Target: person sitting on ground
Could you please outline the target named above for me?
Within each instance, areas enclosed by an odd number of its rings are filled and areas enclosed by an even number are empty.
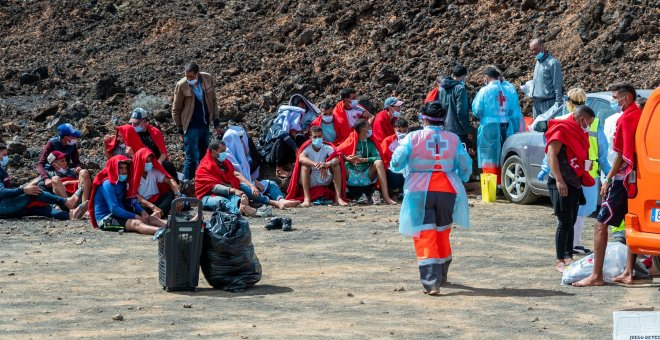
[[[357,121],[361,119],[367,120],[370,125],[374,118],[372,114],[363,107],[359,105],[359,101],[357,98],[357,91],[351,88],[346,88],[340,91],[340,101],[335,105],[333,113],[335,125],[335,129],[337,130],[338,138],[334,145],[339,145],[347,138]]]
[[[376,114],[373,123],[373,134],[372,138],[378,147],[380,147],[384,139],[395,134],[394,129],[394,125],[401,115],[401,107],[405,102],[398,100],[395,96],[385,99],[384,108],[385,109]]]
[[[320,199],[325,200],[336,200],[336,203],[342,206],[348,205],[345,195],[346,189],[346,172],[345,167],[342,161],[342,155],[336,151],[329,142],[324,142],[322,129],[318,126],[312,126],[310,129],[310,139],[301,146],[300,151],[288,189],[288,194],[287,199],[299,201],[303,200],[302,207],[306,207],[311,206],[312,202]],[[329,187],[332,182],[334,191]]]
[[[62,124],[57,127],[58,136],[53,137],[47,142],[43,148],[42,153],[37,163],[36,171],[44,182],[45,187],[51,187],[52,183],[48,171],[52,171],[52,167],[48,162],[48,156],[54,151],[58,151],[64,153],[68,165],[72,168],[78,179],[80,184],[83,188],[82,202],[88,202],[91,191],[91,175],[89,171],[82,168],[82,164],[79,157],[79,151],[77,143],[81,133],[70,124]]]
[[[145,147],[144,145],[133,127],[129,125],[123,125],[121,126],[115,127],[115,134],[106,135],[103,142],[104,146],[104,155],[107,160],[114,156],[121,155],[131,159],[136,151]]]
[[[347,138],[348,134],[345,136],[340,136],[338,131],[335,127],[334,115],[333,110],[334,106],[328,101],[323,101],[320,105],[321,114],[311,123],[311,126],[318,126],[321,128],[324,142],[329,143],[334,146],[338,140],[344,140]]]
[[[206,154],[199,164],[195,174],[195,194],[197,198],[201,200],[204,209],[214,211],[218,209],[235,214],[243,214],[247,216],[255,216],[256,210],[249,205],[249,199],[246,193],[240,190],[241,182],[235,175],[235,169],[231,162],[227,157],[227,148],[222,140],[214,140],[210,143]]]
[[[133,159],[133,171],[132,186],[137,188],[137,198],[142,207],[149,213],[158,218],[166,218],[170,212],[172,201],[176,198],[182,197],[181,191],[178,184],[164,168],[156,158],[154,153],[148,148],[144,148],[137,151]]]
[[[395,192],[401,195],[403,194],[403,189],[406,175],[408,171],[396,172],[390,169],[390,162],[394,151],[398,147],[400,142],[409,132],[409,125],[407,120],[403,118],[399,118],[395,123],[394,129],[395,133],[384,139],[381,144],[381,156],[387,172],[388,188],[392,194]]]
[[[306,111],[301,115],[300,124],[302,132],[306,133],[311,125],[311,124],[318,116],[321,110],[317,107],[305,97],[300,94],[294,94],[289,100],[289,105],[300,107]]]
[[[229,120],[228,129],[226,130],[231,130],[235,131],[238,135],[244,151],[248,163],[250,168],[250,173],[252,178],[256,178],[260,177],[261,171],[261,165],[262,161],[258,150],[255,144],[250,136],[246,130],[242,127],[237,125],[233,122]]]
[[[0,142],[0,217],[7,218],[19,218],[25,216],[41,216],[64,220],[75,219],[81,215],[79,211],[84,212],[85,209],[80,207],[74,208],[79,198],[76,194],[66,198],[55,195],[46,191],[34,184],[29,184],[22,188],[14,188],[9,177],[6,169],[9,161],[7,146]],[[71,210],[65,211],[51,207],[51,205],[60,205]]]
[[[80,197],[84,194],[86,189],[91,191],[91,183],[87,185],[82,185],[78,179],[78,175],[68,165],[66,161],[66,156],[64,153],[57,151],[53,151],[48,157],[48,163],[51,167],[51,169],[48,173],[51,180],[51,188],[53,193],[61,197],[66,198],[70,195]],[[77,210],[80,214],[75,217],[79,218],[86,212],[88,202],[83,202]],[[40,186],[45,190],[46,188],[43,181],[39,181]],[[89,197],[90,193],[83,195]]]
[[[149,115],[147,111],[141,108],[135,108],[132,112],[129,120],[128,125],[132,127],[140,138],[141,143],[152,151],[156,158],[171,177],[173,179],[179,184],[179,177],[175,166],[168,158],[168,154],[164,137],[161,131],[156,127],[148,123]],[[132,151],[137,152],[137,150]]]
[[[365,187],[370,186],[378,180],[380,185],[380,189],[385,203],[390,204],[396,204],[396,202],[389,197],[388,186],[386,171],[378,149],[371,138],[372,130],[367,120],[358,120],[355,125],[354,130],[351,135],[336,149],[345,156],[348,176],[347,182],[348,186],[359,187]]]
[[[153,235],[160,228],[166,226],[166,221],[159,218],[155,214],[149,215],[140,205],[135,196],[137,189],[132,184],[132,161],[127,157],[119,155],[111,158],[107,161],[106,166],[94,179],[89,210],[90,220],[93,227],[106,231],[119,231],[124,230],[144,234]]]
[[[250,199],[258,199],[259,203],[270,204],[281,209],[294,207],[300,204],[300,201],[286,200],[284,195],[277,184],[273,181],[267,180],[259,180],[252,176],[248,155],[241,140],[241,136],[235,129],[228,129],[223,136],[223,141],[227,148],[227,157],[234,167],[238,178],[242,181],[240,189],[246,193]]]

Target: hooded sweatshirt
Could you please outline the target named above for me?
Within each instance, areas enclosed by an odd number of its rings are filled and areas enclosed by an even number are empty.
[[[447,110],[447,116],[445,126],[445,130],[455,133],[458,135],[466,135],[473,132],[470,124],[468,112],[468,96],[466,88],[463,82],[457,81],[450,77],[445,77],[441,82],[441,90],[438,99]]]

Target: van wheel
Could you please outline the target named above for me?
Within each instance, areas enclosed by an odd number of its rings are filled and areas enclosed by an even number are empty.
[[[506,159],[502,168],[502,187],[504,195],[510,202],[518,204],[528,204],[532,203],[538,199],[538,196],[532,192],[532,188],[524,167],[522,160],[516,155],[513,155]]]

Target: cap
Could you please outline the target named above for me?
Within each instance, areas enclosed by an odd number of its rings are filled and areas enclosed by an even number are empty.
[[[404,102],[399,100],[395,97],[390,97],[385,100],[384,107],[387,108],[391,106],[400,106],[404,104]]]
[[[51,164],[56,161],[58,160],[65,159],[66,155],[63,153],[59,151],[54,151],[48,155],[47,160],[49,164]]]
[[[70,123],[66,123],[58,126],[57,130],[60,137],[67,137],[67,136],[79,138],[81,134],[80,131],[76,130]]]
[[[139,120],[146,119],[148,118],[148,114],[147,111],[141,108],[136,108],[132,111],[130,119],[134,119]]]

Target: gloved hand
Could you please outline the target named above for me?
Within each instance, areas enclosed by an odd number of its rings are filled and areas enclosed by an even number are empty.
[[[542,170],[538,173],[537,178],[540,181],[544,181],[546,176],[549,174],[544,170]]]

